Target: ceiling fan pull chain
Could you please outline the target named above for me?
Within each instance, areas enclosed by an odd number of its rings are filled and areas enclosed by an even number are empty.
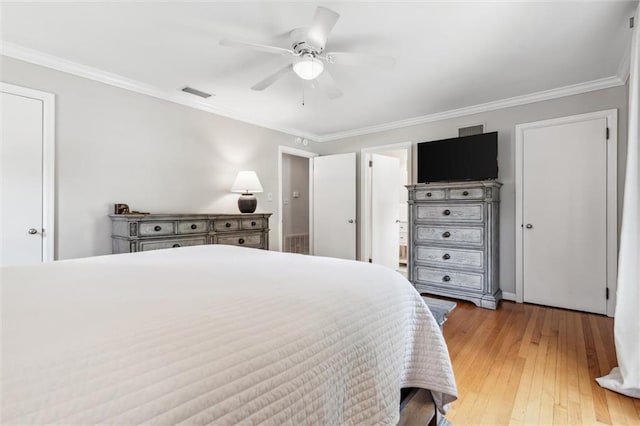
[[[302,106],[305,106],[305,90],[303,86],[302,91]]]

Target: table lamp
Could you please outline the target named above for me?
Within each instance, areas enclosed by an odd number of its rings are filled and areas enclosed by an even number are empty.
[[[231,188],[231,192],[236,193],[242,193],[238,200],[238,207],[241,213],[251,213],[255,212],[257,205],[256,197],[252,194],[264,192],[257,175],[254,171],[240,171],[237,176]]]

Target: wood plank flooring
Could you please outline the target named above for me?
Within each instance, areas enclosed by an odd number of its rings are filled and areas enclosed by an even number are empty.
[[[477,308],[471,303],[460,301],[443,328],[452,360],[460,396],[446,416],[453,425],[542,425],[561,424],[592,425],[596,424],[619,425],[640,425],[640,400],[629,398],[601,388],[594,379],[608,373],[617,364],[613,336],[613,319],[603,316],[533,305],[502,302],[498,310],[494,311]]]

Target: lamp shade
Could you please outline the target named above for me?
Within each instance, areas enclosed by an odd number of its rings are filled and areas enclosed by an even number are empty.
[[[238,193],[259,193],[263,192],[263,188],[258,178],[256,173],[253,171],[240,171],[237,176],[231,188],[231,192]]]

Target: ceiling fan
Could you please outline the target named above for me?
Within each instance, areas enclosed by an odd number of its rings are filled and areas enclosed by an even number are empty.
[[[279,70],[252,86],[252,90],[261,91],[270,86],[286,74],[293,72],[303,80],[315,80],[324,89],[331,100],[342,96],[342,92],[324,64],[337,64],[359,66],[365,66],[392,67],[395,63],[395,58],[384,56],[343,52],[325,52],[325,48],[329,34],[335,25],[340,15],[334,11],[324,7],[317,7],[311,27],[294,29],[290,34],[291,48],[285,48],[236,40],[226,39],[219,40],[220,45],[231,47],[244,48],[262,52],[291,56],[292,63]]]

